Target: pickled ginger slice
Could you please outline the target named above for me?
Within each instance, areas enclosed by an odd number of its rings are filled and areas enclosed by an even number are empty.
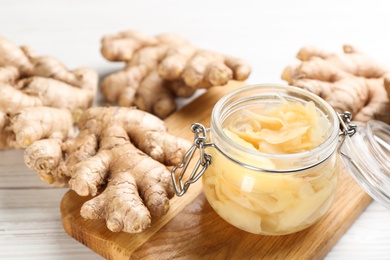
[[[262,129],[260,137],[264,140],[271,144],[278,144],[286,142],[300,136],[304,135],[310,127],[311,126],[301,126],[297,127],[293,127],[289,129],[283,130],[278,130],[280,131],[267,129]]]
[[[259,113],[255,113],[249,110],[243,110],[240,112],[244,115],[249,116],[253,118],[258,121],[261,126],[261,128],[265,128],[275,130],[277,130],[281,128],[285,125],[283,121],[279,117],[272,115],[264,115]]]
[[[329,120],[316,108],[315,104],[311,101],[305,104],[299,102],[283,100],[283,103],[271,103],[261,109],[257,107],[251,110],[244,109],[233,115],[227,122],[226,128],[236,135],[230,138],[234,141],[247,148],[252,146],[259,151],[263,153],[278,154],[287,154],[303,152],[314,148],[324,142],[329,134],[330,124]],[[242,143],[247,141],[247,144]]]
[[[234,142],[244,147],[253,151],[257,151],[257,150],[251,143],[246,141],[237,134],[228,130],[229,129],[223,129],[224,133]]]
[[[280,224],[277,230],[289,230],[293,227],[296,227],[307,221],[307,219],[315,213],[319,209],[320,209],[324,202],[330,198],[333,194],[332,186],[327,186],[322,189],[314,194],[310,196],[305,198],[301,198],[300,202],[297,206],[292,209],[287,211],[280,215]],[[306,224],[311,224],[310,222]]]

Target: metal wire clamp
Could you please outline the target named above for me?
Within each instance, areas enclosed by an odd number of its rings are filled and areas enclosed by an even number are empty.
[[[181,197],[186,192],[189,186],[197,181],[204,173],[208,167],[211,163],[212,159],[211,155],[205,152],[204,148],[208,146],[212,146],[212,143],[206,143],[207,137],[207,131],[210,129],[206,129],[203,125],[198,123],[191,124],[191,130],[194,134],[194,141],[192,146],[185,154],[181,164],[177,165],[173,168],[171,172],[171,176],[176,195]],[[183,185],[183,180],[184,174],[189,164],[197,149],[199,149],[200,153],[200,157],[190,175],[187,181]],[[175,172],[181,168],[178,178],[178,182],[176,181]]]
[[[337,114],[340,125],[341,133],[340,131],[339,135],[341,138],[338,148],[338,150],[339,152],[347,136],[352,137],[356,132],[357,126],[356,124],[351,122],[352,118],[352,114],[350,112],[346,111],[342,113],[341,114],[337,112],[336,114]]]

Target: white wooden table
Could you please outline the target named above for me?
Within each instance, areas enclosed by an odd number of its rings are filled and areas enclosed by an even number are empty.
[[[103,76],[122,67],[122,65],[109,63],[102,58],[99,52],[101,35],[131,28],[153,34],[168,32],[180,34],[200,46],[243,57],[253,65],[253,72],[247,83],[281,83],[280,74],[285,66],[295,62],[294,55],[301,46],[309,44],[320,46],[333,51],[340,51],[342,43],[350,43],[357,46],[379,62],[390,67],[390,38],[389,34],[390,18],[388,14],[390,2],[373,0],[369,1],[297,1],[225,1],[221,0],[171,1],[95,1],[91,0],[73,1],[62,1],[36,0],[32,1],[0,0],[0,34],[19,44],[25,44],[34,48],[38,53],[53,55],[63,61],[68,67],[89,66],[95,69]],[[62,196],[67,189],[52,188],[40,182],[35,174],[23,164],[23,151],[0,151],[0,259],[100,259],[100,257],[68,236],[62,229],[59,210],[59,204]],[[326,259],[390,259],[390,212],[374,201],[328,254]]]

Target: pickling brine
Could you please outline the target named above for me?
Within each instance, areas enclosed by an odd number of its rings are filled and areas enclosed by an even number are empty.
[[[327,212],[334,198],[339,172],[338,156],[335,151],[337,146],[338,128],[335,113],[323,100],[300,89],[277,86],[257,86],[232,94],[219,102],[213,110],[210,141],[216,144],[224,153],[212,147],[205,150],[212,156],[212,162],[203,177],[203,190],[209,203],[220,216],[232,225],[251,233],[270,235],[281,235],[296,232],[311,226]]]

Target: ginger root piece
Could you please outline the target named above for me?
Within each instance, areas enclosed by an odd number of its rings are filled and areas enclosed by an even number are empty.
[[[123,61],[127,63],[124,69],[108,76],[102,81],[101,88],[104,95],[110,102],[116,102],[122,106],[136,106],[141,109],[154,114],[161,118],[165,118],[176,110],[175,97],[190,97],[199,89],[225,85],[232,79],[243,81],[249,76],[251,69],[247,63],[240,59],[210,51],[199,49],[184,39],[176,35],[167,33],[151,37],[135,31],[126,31],[102,37],[101,53],[108,61]]]
[[[344,53],[339,54],[328,52],[319,48],[310,46],[302,48],[298,53],[296,57],[302,61],[299,65],[285,67],[282,77],[288,84],[302,88],[314,93],[326,100],[334,109],[340,112],[349,111],[353,114],[353,119],[357,121],[366,122],[372,119],[380,120],[390,124],[390,101],[386,89],[390,90],[390,71],[372,60],[364,54],[357,52],[355,48],[349,45],[343,46]]]
[[[156,38],[148,36],[136,31],[125,31],[114,34],[107,35],[102,38],[102,42],[101,52],[108,60],[113,61],[127,61],[131,60],[133,53],[141,48],[145,46],[151,46],[157,44]]]
[[[69,183],[70,187],[81,196],[91,195],[95,197],[84,204],[81,209],[81,215],[85,218],[93,219],[100,218],[106,219],[107,227],[114,232],[123,231],[131,233],[141,232],[151,225],[151,218],[161,216],[169,210],[169,200],[174,194],[170,174],[164,165],[174,165],[179,164],[191,144],[185,140],[175,137],[169,134],[163,121],[148,113],[135,108],[113,107],[95,107],[85,111],[78,122],[79,132],[78,136],[61,144],[52,142],[48,139],[37,142],[25,149],[25,157],[29,167],[38,172],[41,179],[56,185]],[[107,186],[100,194],[99,191],[103,186]]]
[[[5,38],[1,36],[0,37],[0,67],[5,67],[10,66],[14,67],[18,70],[23,74],[27,74],[30,72],[31,68],[31,64],[24,52],[23,49],[17,46],[12,42]]]
[[[25,46],[19,47],[7,39],[0,37],[0,149],[17,148],[25,148],[33,142],[41,139],[54,138],[61,142],[73,135],[73,122],[77,122],[82,112],[92,105],[96,93],[98,76],[96,72],[88,68],[78,68],[72,71],[68,70],[61,62],[52,57],[35,55],[31,49]]]

